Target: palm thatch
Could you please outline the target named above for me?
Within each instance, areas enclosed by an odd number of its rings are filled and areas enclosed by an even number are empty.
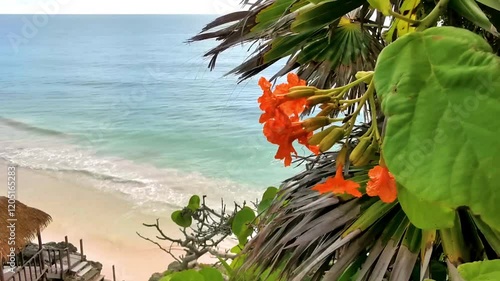
[[[500,246],[498,233],[494,235],[479,217],[472,215],[466,208],[458,210],[457,223],[459,231],[451,234],[454,230],[438,231],[429,231],[421,230],[413,226],[398,203],[386,204],[376,199],[365,196],[361,198],[353,198],[349,196],[322,195],[310,189],[325,178],[335,174],[334,169],[337,152],[323,154],[320,158],[313,157],[300,160],[308,162],[307,170],[285,181],[281,188],[277,199],[262,218],[259,233],[249,243],[245,251],[249,255],[240,271],[245,272],[251,271],[258,277],[266,270],[281,272],[281,280],[297,281],[342,280],[391,280],[396,281],[419,280],[430,278],[437,280],[446,280],[447,270],[452,270],[462,263],[487,259],[495,259],[500,257]],[[358,168],[351,168],[346,171],[344,176],[361,184],[363,191],[368,180],[367,172],[372,166]],[[464,245],[464,251],[458,256],[447,256],[443,253],[449,235],[453,235]],[[244,280],[237,277],[233,280]]]
[[[8,226],[11,222],[15,223],[15,247],[18,252],[36,236],[38,231],[40,231],[48,225],[52,220],[51,216],[44,212],[35,208],[32,208],[16,200],[15,203],[15,217],[10,217],[8,209],[9,202],[7,197],[0,196],[0,220],[2,224],[0,228],[0,235],[2,242],[0,245],[0,260],[3,260],[10,253],[10,249],[12,246],[7,243],[10,232]],[[15,219],[17,221],[8,221],[11,219]]]

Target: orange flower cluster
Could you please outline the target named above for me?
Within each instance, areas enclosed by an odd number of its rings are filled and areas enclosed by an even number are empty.
[[[393,175],[389,171],[387,168],[379,165],[370,170],[368,174],[370,179],[367,184],[366,192],[370,196],[379,196],[382,201],[386,203],[391,203],[395,201],[397,197],[397,191],[396,182]]]
[[[300,79],[296,74],[290,73],[287,77],[287,83],[277,85],[273,92],[271,83],[264,78],[259,79],[259,84],[264,93],[258,100],[261,109],[264,113],[260,117],[259,122],[264,124],[263,132],[268,141],[279,146],[278,150],[275,156],[276,159],[284,160],[285,166],[290,166],[292,159],[291,154],[297,154],[292,143],[296,140],[301,144],[305,145],[309,149],[316,154],[319,152],[317,147],[308,145],[308,139],[312,136],[312,132],[307,132],[300,122],[300,115],[306,108],[307,98],[290,99],[285,96],[289,91],[291,87],[298,86],[305,86],[306,82]]]
[[[335,194],[343,194],[347,193],[355,197],[361,197],[362,193],[359,190],[360,184],[351,180],[345,180],[343,174],[343,165],[338,164],[335,176],[327,179],[324,183],[318,184],[311,189],[317,191],[321,194],[323,194],[331,192]]]

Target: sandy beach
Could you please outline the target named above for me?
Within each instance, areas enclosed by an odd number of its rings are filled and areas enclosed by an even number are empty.
[[[18,168],[17,173],[17,199],[30,206],[43,210],[52,216],[53,222],[42,232],[43,242],[62,241],[67,234],[70,242],[78,247],[79,240],[83,238],[84,246],[84,252],[88,259],[103,263],[103,274],[112,279],[112,265],[116,265],[116,272],[117,280],[134,281],[148,280],[152,273],[165,271],[172,258],[155,246],[137,236],[136,231],[151,237],[156,233],[142,226],[142,222],[151,223],[160,217],[164,231],[176,237],[177,227],[169,221],[170,212],[157,215],[144,213],[130,202],[111,193],[101,191],[65,173],[42,171]],[[6,182],[7,163],[3,162],[0,166],[0,178],[0,182]]]

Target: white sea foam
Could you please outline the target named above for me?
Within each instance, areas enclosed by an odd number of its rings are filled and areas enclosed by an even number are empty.
[[[100,192],[110,192],[132,201],[139,207],[148,209],[153,212],[157,212],[185,205],[192,194],[208,195],[207,200],[213,206],[220,206],[220,198],[224,198],[229,204],[233,201],[254,200],[259,197],[259,191],[254,187],[246,186],[227,179],[211,178],[196,172],[184,172],[176,169],[158,168],[150,164],[136,163],[130,160],[112,156],[100,155],[93,151],[73,144],[69,141],[71,136],[60,137],[58,134],[34,135],[32,130],[19,129],[5,122],[0,122],[0,158],[26,168],[53,172],[73,174],[72,178],[78,181],[87,181]]]

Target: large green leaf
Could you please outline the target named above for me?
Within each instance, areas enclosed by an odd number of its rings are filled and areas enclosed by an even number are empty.
[[[190,199],[187,207],[194,212],[196,212],[200,207],[201,201],[199,196],[195,195],[193,195]]]
[[[171,281],[172,277],[173,276],[169,274],[169,275],[163,277],[158,281]]]
[[[493,228],[500,230],[500,200],[498,163],[500,163],[500,90],[500,60],[492,51],[490,46],[479,36],[469,31],[451,27],[438,27],[404,36],[384,49],[377,63],[374,79],[377,92],[382,100],[382,109],[387,118],[387,122],[383,147],[384,156],[388,166],[398,182],[404,186],[407,191],[423,201],[454,209],[461,206],[467,206]],[[423,228],[447,227],[446,222],[442,225],[435,217],[429,215],[426,220],[415,221],[415,216],[410,217],[416,226]],[[410,203],[404,200],[400,203],[408,211]]]
[[[232,223],[232,231],[237,237],[240,243],[241,244],[245,244],[247,239],[253,232],[253,228],[248,224],[252,223],[256,216],[253,210],[246,206],[239,211],[236,214]]]
[[[496,281],[500,280],[500,260],[492,260],[490,261],[485,261],[470,263],[463,264],[458,267],[458,270],[462,278],[466,281]]]
[[[202,268],[199,272],[204,278],[205,281],[224,281],[224,279],[222,275],[217,269],[209,267],[204,267],[206,268]]]
[[[455,219],[456,213],[453,208],[445,207],[442,206],[437,203],[425,201],[419,194],[413,194],[406,189],[398,185],[398,199],[403,210],[414,225],[420,228],[425,229],[452,228]],[[432,220],[428,220],[431,216]]]
[[[258,206],[257,211],[260,214],[267,210],[273,201],[277,194],[278,190],[276,187],[269,187],[265,192],[262,197],[261,201]]]
[[[194,270],[191,269],[189,270],[178,272],[173,275],[172,276],[171,281],[206,281],[206,280],[203,275],[198,272]]]
[[[171,215],[171,219],[178,225],[182,227],[187,227],[191,226],[192,222],[192,218],[191,215],[186,212],[182,210],[176,210],[178,211],[174,211]]]

